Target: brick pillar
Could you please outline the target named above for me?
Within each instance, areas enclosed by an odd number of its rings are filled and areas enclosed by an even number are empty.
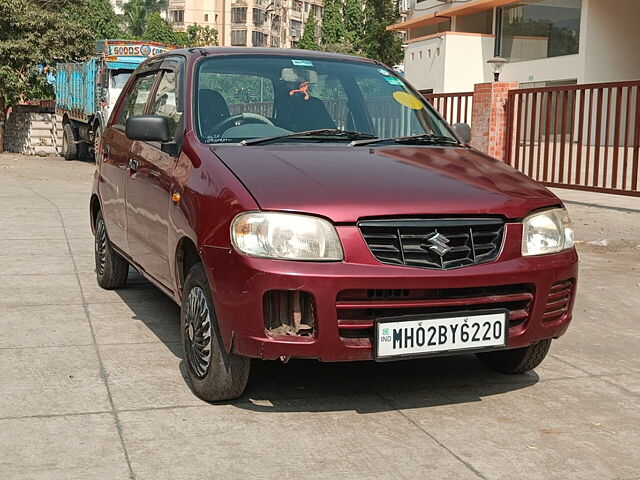
[[[509,90],[518,88],[519,84],[515,82],[495,82],[489,83],[476,84],[474,89],[472,113],[472,146],[479,150],[499,159],[503,158],[506,136],[506,106]]]

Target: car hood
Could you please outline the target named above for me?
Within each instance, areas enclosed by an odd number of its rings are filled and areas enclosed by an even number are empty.
[[[212,150],[243,183],[263,210],[280,210],[311,213],[329,218],[336,222],[353,222],[366,217],[423,215],[502,215],[508,218],[522,218],[533,209],[562,204],[558,198],[541,185],[503,163],[474,150],[464,148],[420,146],[358,147],[319,145],[216,146]]]

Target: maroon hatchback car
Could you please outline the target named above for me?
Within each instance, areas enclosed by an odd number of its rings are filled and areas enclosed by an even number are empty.
[[[571,224],[560,200],[538,183],[470,147],[468,126],[449,126],[411,86],[386,66],[367,59],[309,51],[229,48],[199,48],[172,52],[147,60],[133,73],[114,110],[98,150],[96,174],[90,208],[94,231],[97,281],[104,288],[123,288],[130,264],[181,306],[181,327],[184,358],[195,393],[207,400],[232,399],[242,394],[248,378],[251,358],[268,359],[312,358],[324,361],[373,360],[386,361],[473,352],[487,366],[502,373],[521,373],[537,367],[548,351],[552,339],[563,335],[571,319],[578,269]]]

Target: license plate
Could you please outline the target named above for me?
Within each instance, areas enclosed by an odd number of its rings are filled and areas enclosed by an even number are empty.
[[[402,357],[423,356],[471,350],[488,350],[507,346],[508,337],[507,310],[493,310],[478,312],[460,312],[445,314],[418,315],[401,317],[377,319],[375,333],[375,360],[380,361],[393,360]]]

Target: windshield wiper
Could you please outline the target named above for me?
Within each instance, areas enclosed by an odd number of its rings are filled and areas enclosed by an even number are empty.
[[[250,145],[255,145],[290,138],[303,137],[336,137],[343,138],[354,141],[361,140],[370,140],[377,139],[377,136],[367,133],[340,129],[326,128],[291,133],[277,136],[258,138],[243,140],[238,144],[243,146]]]
[[[421,134],[401,137],[396,137],[356,140],[353,141],[348,145],[353,146],[358,146],[369,145],[379,143],[417,144],[440,145],[461,145],[456,139],[447,136],[430,133]]]

